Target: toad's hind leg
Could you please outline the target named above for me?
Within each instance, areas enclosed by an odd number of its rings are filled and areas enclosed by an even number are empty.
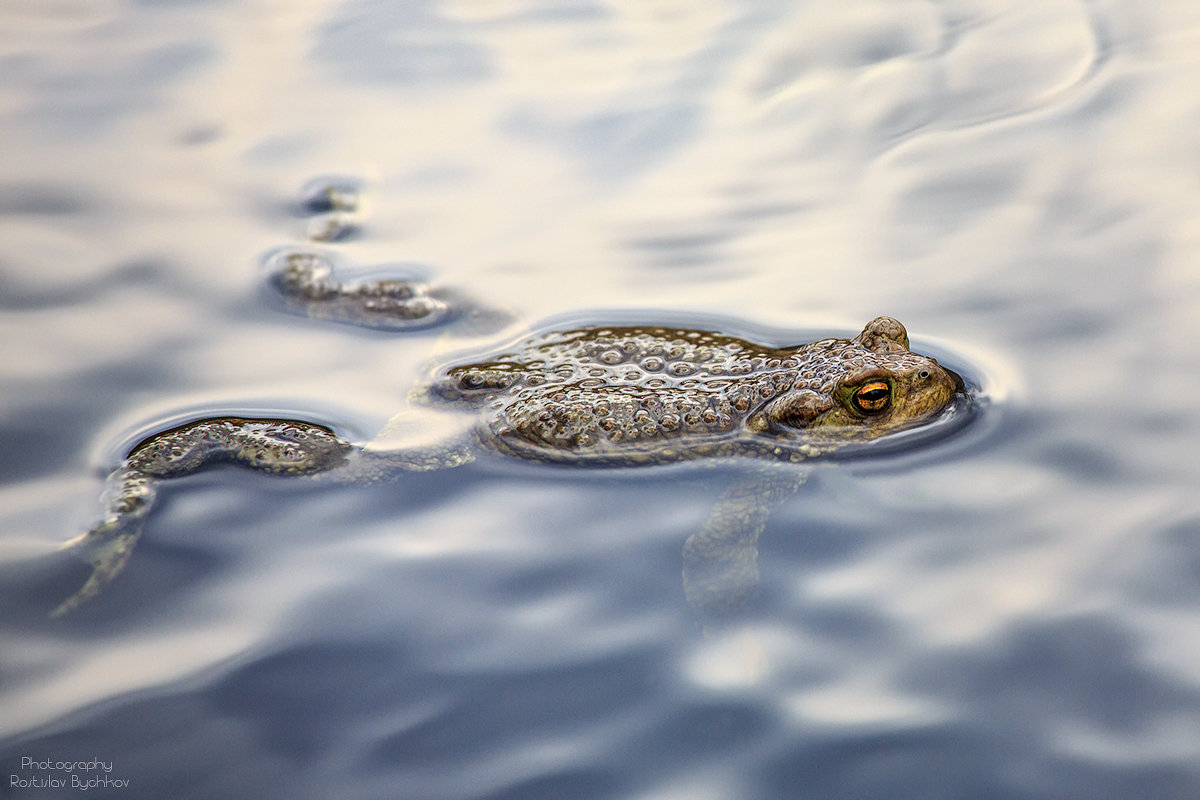
[[[375,438],[349,456],[346,465],[335,473],[334,479],[359,484],[394,480],[403,473],[437,471],[463,466],[474,461],[478,443],[472,416],[450,411],[439,411],[433,408],[409,405],[392,417]]]
[[[104,518],[96,527],[63,545],[81,554],[94,568],[84,586],[54,609],[50,616],[61,616],[99,593],[123,568],[137,542],[156,495],[157,482],[186,475],[213,463],[235,463],[266,473],[302,475],[323,472],[344,462],[352,446],[323,426],[296,420],[219,417],[199,420],[153,435],[135,447],[125,461],[108,477],[104,496]]]

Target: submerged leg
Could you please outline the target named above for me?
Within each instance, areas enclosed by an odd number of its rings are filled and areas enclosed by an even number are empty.
[[[706,632],[744,610],[758,584],[758,541],[772,511],[796,491],[806,480],[805,472],[756,472],[740,478],[722,494],[702,528],[687,538],[683,550],[683,582],[686,599],[699,618]]]
[[[478,441],[473,432],[474,422],[472,417],[456,412],[409,405],[393,416],[371,442],[351,455],[345,468],[339,471],[339,477],[348,482],[371,483],[389,480],[403,473],[436,471],[455,468],[474,462]]]
[[[53,610],[51,616],[61,616],[99,593],[124,567],[138,539],[155,497],[157,481],[187,475],[206,465],[216,463],[236,463],[265,473],[302,475],[324,471],[344,462],[352,446],[323,426],[296,420],[221,417],[198,420],[151,436],[134,448],[124,462],[108,478],[104,495],[104,518],[96,527],[63,545],[82,554],[93,566],[93,571],[83,587]]]

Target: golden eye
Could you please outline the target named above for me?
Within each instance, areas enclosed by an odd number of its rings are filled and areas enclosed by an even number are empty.
[[[865,383],[854,391],[852,398],[852,402],[855,409],[865,414],[876,414],[886,410],[889,406],[891,401],[891,388],[888,382],[884,380],[872,380]]]

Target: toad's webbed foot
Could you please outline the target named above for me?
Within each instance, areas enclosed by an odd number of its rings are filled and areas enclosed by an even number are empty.
[[[317,252],[305,250],[279,252],[267,261],[268,284],[290,307],[314,318],[390,330],[397,330],[427,327],[447,321],[459,313],[442,293],[430,290],[424,282],[412,277],[351,280],[339,280],[329,258]]]
[[[291,309],[312,318],[385,330],[411,330],[452,323],[472,334],[492,333],[511,323],[511,316],[504,312],[482,307],[461,293],[446,288],[432,288],[422,279],[412,274],[382,270],[349,278],[340,277],[330,257],[319,251],[307,249],[290,249],[274,253],[266,259],[267,285]]]
[[[266,473],[302,475],[324,471],[344,462],[352,446],[323,426],[296,420],[219,417],[198,420],[151,436],[136,446],[122,464],[109,476],[103,498],[105,507],[104,518],[96,527],[63,545],[78,552],[93,565],[93,571],[83,587],[53,610],[51,616],[61,616],[99,593],[123,568],[137,542],[156,495],[156,482],[189,474],[211,463],[235,463]]]
[[[442,288],[431,288],[413,268],[358,270],[354,276],[341,275],[329,253],[310,247],[297,247],[274,252],[265,259],[266,284],[290,309],[312,318],[385,330],[411,330],[452,323],[472,334],[493,333],[511,322],[509,314],[483,308],[458,292]],[[314,178],[303,187],[293,209],[309,220],[305,238],[311,243],[334,245],[361,234],[362,186],[359,180],[339,175]]]
[[[310,241],[323,242],[335,242],[354,237],[359,231],[358,219],[361,205],[362,185],[358,179],[345,176],[325,176],[312,179],[303,186],[295,205],[296,210],[299,214],[308,218],[307,237]]]

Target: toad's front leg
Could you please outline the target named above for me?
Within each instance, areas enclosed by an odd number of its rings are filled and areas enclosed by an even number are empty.
[[[713,632],[724,624],[741,617],[758,586],[758,542],[772,512],[804,484],[808,472],[801,470],[764,470],[753,471],[742,476],[721,495],[701,529],[687,538],[683,550],[683,582],[686,599],[697,615],[706,634]]]

